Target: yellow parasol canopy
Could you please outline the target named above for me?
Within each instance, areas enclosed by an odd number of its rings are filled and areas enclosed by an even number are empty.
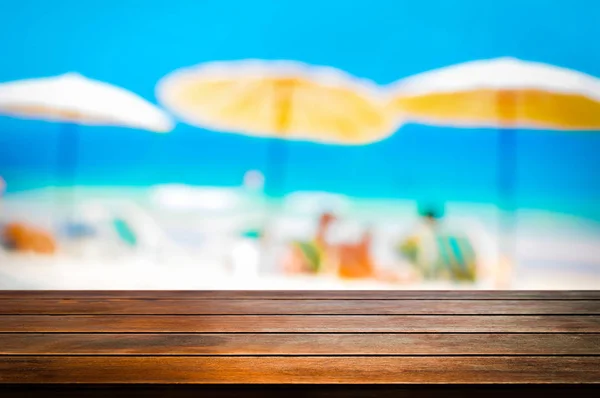
[[[570,130],[600,130],[600,79],[576,71],[540,63],[523,61],[511,58],[475,61],[448,67],[424,73],[401,80],[390,87],[392,110],[410,120],[426,124],[465,127],[515,127],[535,129]]]
[[[399,81],[389,88],[391,98],[388,105],[392,112],[407,120],[426,124],[456,127],[490,127],[500,129],[498,160],[498,188],[505,210],[512,210],[515,206],[513,195],[517,161],[515,133],[515,128],[562,130],[600,130],[600,80],[580,72],[541,63],[524,61],[512,58],[474,61],[419,74]],[[507,252],[514,252],[514,246],[508,234],[501,238]],[[508,230],[512,230],[514,218],[506,218]],[[503,264],[509,263],[502,259]]]
[[[158,98],[165,106],[191,124],[219,131],[234,132],[258,136],[348,144],[364,144],[380,140],[390,135],[395,127],[390,117],[383,111],[384,105],[377,89],[368,82],[354,78],[336,69],[323,67],[313,67],[290,61],[256,61],[215,62],[176,71],[164,78],[157,87]]]

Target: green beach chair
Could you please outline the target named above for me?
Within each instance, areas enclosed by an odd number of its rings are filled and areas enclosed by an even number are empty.
[[[423,248],[419,238],[412,237],[403,242],[398,248],[399,253],[415,266],[425,279],[434,280],[451,280],[459,282],[475,282],[477,277],[476,266],[477,265],[475,251],[470,241],[464,236],[448,234],[436,234],[435,241],[436,255],[434,260],[428,263],[419,262],[420,255]]]

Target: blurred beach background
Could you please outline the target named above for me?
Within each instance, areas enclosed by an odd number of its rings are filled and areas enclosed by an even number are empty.
[[[0,200],[0,224],[23,223],[50,234],[56,246],[51,255],[15,250],[7,245],[0,253],[0,289],[497,289],[492,276],[503,259],[502,242],[514,242],[505,260],[512,264],[504,289],[598,289],[600,282],[600,135],[595,131],[577,132],[515,128],[513,207],[503,212],[498,186],[499,129],[436,126],[400,121],[388,136],[363,145],[344,145],[307,140],[280,140],[218,131],[189,124],[174,112],[175,128],[165,135],[113,126],[77,126],[76,159],[69,184],[57,168],[63,124],[0,115],[0,174],[6,185]],[[129,90],[162,108],[155,90],[158,82],[177,69],[215,61],[260,60],[294,60],[310,65],[333,67],[382,87],[423,72],[469,61],[510,57],[562,67],[600,78],[598,6],[585,0],[427,1],[368,0],[343,1],[209,0],[106,0],[101,2],[26,0],[0,3],[1,83],[73,72]],[[311,239],[322,212],[334,212],[340,220],[330,238],[337,242],[356,242],[366,227],[373,232],[372,257],[381,268],[402,272],[413,269],[395,248],[420,221],[418,209],[423,205],[444,209],[443,224],[470,235],[480,263],[490,272],[472,283],[415,279],[391,283],[368,278],[345,279],[326,275],[292,275],[283,271],[282,258],[291,241]],[[286,152],[277,161],[277,176],[272,175],[272,148]],[[502,228],[505,217],[512,219],[511,228]]]

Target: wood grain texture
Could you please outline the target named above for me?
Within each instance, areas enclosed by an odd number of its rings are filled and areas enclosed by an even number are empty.
[[[600,385],[560,384],[526,384],[430,385],[409,385],[405,384],[383,385],[352,385],[334,384],[320,385],[293,384],[234,385],[164,384],[49,384],[6,384],[0,386],[0,397],[5,398],[35,398],[39,397],[84,398],[140,398],[196,398],[200,397],[219,398],[297,398],[437,398],[444,397],[477,398],[502,398],[511,397],[554,396],[597,397],[600,390]]]
[[[0,336],[0,355],[210,355],[326,355],[335,356],[358,355],[583,355],[600,355],[600,335],[594,334],[82,334],[42,334],[21,333],[17,334],[4,334]]]
[[[270,383],[344,383],[349,384],[372,383],[419,383],[423,384],[440,383],[600,383],[600,357],[363,357],[123,357],[119,358],[95,356],[91,357],[24,357],[2,356],[0,360],[0,383],[247,383],[251,384]]]
[[[207,314],[220,315],[282,315],[289,314],[308,315],[325,314],[362,315],[368,314],[409,315],[518,315],[571,314],[600,315],[600,300],[567,300],[563,301],[525,300],[456,300],[452,299],[440,300],[366,300],[356,299],[320,300],[310,299],[300,300],[234,299],[225,300],[215,299],[190,299],[186,300],[160,299],[54,299],[37,300],[8,298],[0,301],[0,314],[17,314],[21,315],[54,314],[80,315],[85,314],[136,314],[203,315]]]
[[[149,316],[141,315],[73,315],[68,316],[56,315],[8,315],[0,317],[0,332],[150,332],[173,333],[181,332],[212,333],[224,332],[267,333],[305,333],[310,332],[333,333],[408,333],[412,332],[429,333],[553,333],[600,333],[600,317],[590,316],[466,316],[376,315],[369,316],[351,315],[330,316],[324,315],[299,316],[287,315],[210,316],[182,315],[178,316],[166,315]]]
[[[287,384],[288,390],[276,392],[276,396],[289,395],[289,386],[313,383],[337,384],[325,396],[381,396],[375,387],[363,390],[342,387],[346,384],[504,384],[590,383],[600,385],[600,292],[463,292],[395,291],[227,292],[112,291],[32,292],[0,292],[0,396],[5,397],[2,387],[13,386],[9,393],[29,395],[25,385],[51,386],[56,392],[68,383],[117,386],[102,396],[133,396],[152,384],[203,387],[212,384],[261,384],[254,389],[247,389],[210,390],[217,396],[246,395],[249,390],[263,397],[270,384]],[[300,396],[313,396],[328,389],[324,388],[300,391]],[[402,396],[402,391],[387,388],[383,392],[392,396]],[[457,385],[456,396],[465,396],[466,387]],[[198,390],[184,389],[182,394],[198,394]],[[170,390],[163,390],[163,396],[174,396]],[[136,389],[126,391],[126,385],[133,385]]]
[[[443,291],[387,290],[379,291],[357,290],[324,291],[320,290],[308,291],[232,291],[228,290],[208,291],[178,291],[156,290],[139,291],[115,290],[111,291],[89,290],[83,291],[69,290],[35,291],[5,290],[0,292],[0,299],[7,298],[24,298],[37,300],[51,298],[118,298],[175,299],[179,300],[192,299],[220,299],[224,300],[237,299],[260,299],[281,300],[292,299],[296,300],[313,299],[329,299],[398,300],[432,300],[439,299],[476,300],[600,300],[600,290],[594,291],[477,291],[461,290]]]

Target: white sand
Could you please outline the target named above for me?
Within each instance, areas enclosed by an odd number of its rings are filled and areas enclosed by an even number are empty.
[[[119,246],[118,242],[91,243],[87,249],[84,245],[69,245],[62,241],[60,256],[46,257],[0,252],[0,289],[346,289],[406,289],[491,288],[490,280],[476,285],[455,285],[447,283],[435,283],[412,285],[388,285],[370,281],[344,281],[322,278],[285,277],[275,274],[272,266],[263,266],[263,276],[252,277],[251,272],[234,276],[229,269],[235,233],[258,225],[265,219],[259,201],[246,199],[223,201],[235,207],[228,209],[215,208],[215,198],[242,195],[239,189],[213,189],[210,194],[212,209],[160,208],[153,204],[147,190],[132,188],[78,188],[75,201],[79,206],[93,204],[110,212],[120,212],[131,218],[142,231],[143,243],[137,251]],[[539,211],[521,211],[518,218],[517,245],[517,265],[511,289],[600,289],[600,225],[575,217]],[[379,263],[388,267],[399,266],[391,248],[394,241],[408,232],[416,220],[414,203],[406,201],[351,201],[342,208],[346,223],[340,226],[336,240],[354,240],[366,224],[374,228],[376,240],[375,255]],[[52,230],[69,211],[61,191],[44,189],[5,196],[0,203],[0,221],[23,221]],[[448,205],[445,223],[453,228],[468,231],[474,238],[487,263],[492,264],[497,260],[497,214],[494,206],[456,203]],[[315,206],[295,206],[270,207],[278,217],[270,226],[274,245],[279,246],[287,240],[308,236],[314,228]],[[131,217],[131,205],[140,210]]]

